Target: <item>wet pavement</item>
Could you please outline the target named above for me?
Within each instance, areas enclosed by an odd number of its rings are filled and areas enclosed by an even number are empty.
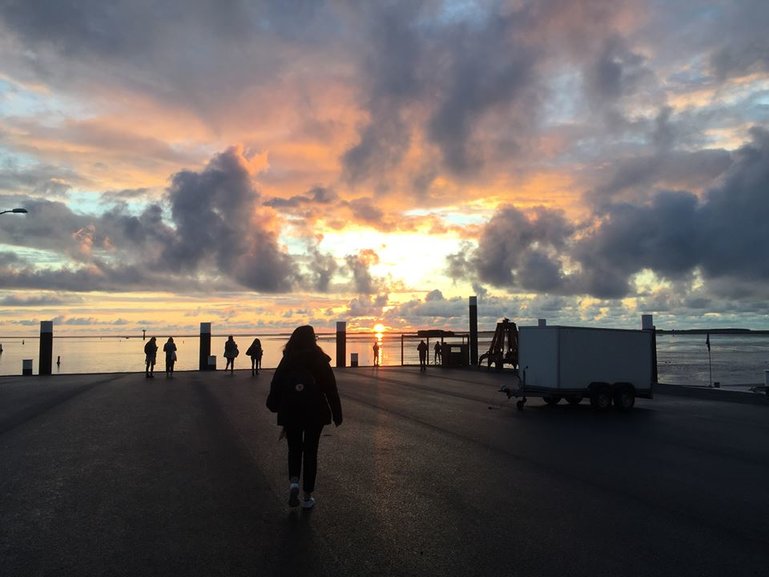
[[[633,412],[597,414],[587,405],[549,407],[532,398],[521,412],[497,390],[508,377],[494,372],[468,370],[364,367],[336,370],[345,416],[343,426],[326,428],[321,440],[316,509],[307,512],[287,507],[286,441],[280,441],[274,415],[263,408],[272,371],[251,378],[250,372],[179,373],[172,379],[145,379],[143,374],[0,377],[0,572],[3,576],[120,575],[238,576],[243,575],[459,575],[623,575],[768,575],[769,560],[769,412],[768,406],[659,394],[652,400],[639,400]]]

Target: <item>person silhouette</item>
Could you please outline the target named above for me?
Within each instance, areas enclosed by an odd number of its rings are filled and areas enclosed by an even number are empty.
[[[373,346],[373,356],[374,366],[379,366],[380,364],[380,346],[378,340],[375,340]]]
[[[421,340],[417,348],[419,355],[420,371],[426,371],[426,362],[427,352],[428,348],[424,340]]]
[[[283,356],[274,374],[266,404],[269,410],[277,414],[277,425],[282,426],[288,445],[289,493],[288,505],[294,507],[299,505],[299,482],[301,476],[304,494],[301,504],[304,509],[312,509],[315,505],[314,491],[317,472],[317,455],[322,429],[333,421],[338,428],[343,420],[341,404],[333,371],[330,365],[330,357],[317,345],[314,329],[308,324],[295,329],[284,348]]]
[[[239,354],[238,346],[231,334],[226,342],[223,355],[226,360],[225,371],[226,373],[227,368],[230,368],[231,374],[234,374],[234,360]]]
[[[173,337],[169,337],[167,341],[163,346],[163,350],[165,354],[165,365],[166,377],[169,378],[173,376],[174,368],[175,363],[177,359],[177,347],[174,341]]]
[[[436,341],[434,348],[434,363],[437,365],[441,362],[442,358],[442,345],[440,342]]]
[[[156,356],[158,348],[156,341],[156,337],[153,336],[145,345],[144,349],[145,355],[145,378],[154,378],[154,367],[156,363]]]
[[[254,338],[252,343],[246,351],[246,355],[250,357],[251,361],[251,372],[252,376],[257,375],[261,364],[261,360],[263,353],[261,342],[259,338]]]

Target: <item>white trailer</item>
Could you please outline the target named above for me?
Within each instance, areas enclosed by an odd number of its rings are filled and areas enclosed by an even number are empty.
[[[541,397],[549,404],[554,405],[564,398],[571,404],[579,404],[586,396],[596,409],[605,410],[613,405],[620,410],[630,410],[634,405],[636,397],[653,398],[653,385],[656,380],[656,348],[654,331],[556,326],[519,327],[519,373],[518,386],[505,389],[509,397],[519,398],[517,405],[521,410],[528,396]]]

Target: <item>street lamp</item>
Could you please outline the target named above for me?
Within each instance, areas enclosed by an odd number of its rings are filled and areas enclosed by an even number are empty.
[[[13,208],[15,209],[3,210],[5,211],[0,211],[0,214],[10,213],[21,214],[26,214],[28,213],[27,209],[23,208]]]

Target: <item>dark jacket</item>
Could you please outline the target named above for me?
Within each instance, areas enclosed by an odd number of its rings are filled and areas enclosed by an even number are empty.
[[[269,410],[277,413],[277,422],[279,426],[303,425],[307,424],[328,425],[333,421],[336,425],[340,425],[343,419],[341,404],[337,389],[335,377],[330,365],[330,359],[319,347],[312,349],[299,350],[283,356],[274,374],[266,404]],[[307,370],[313,375],[320,394],[308,412],[304,411],[300,414],[286,402],[286,398],[282,393],[282,376],[293,368],[302,368]]]

